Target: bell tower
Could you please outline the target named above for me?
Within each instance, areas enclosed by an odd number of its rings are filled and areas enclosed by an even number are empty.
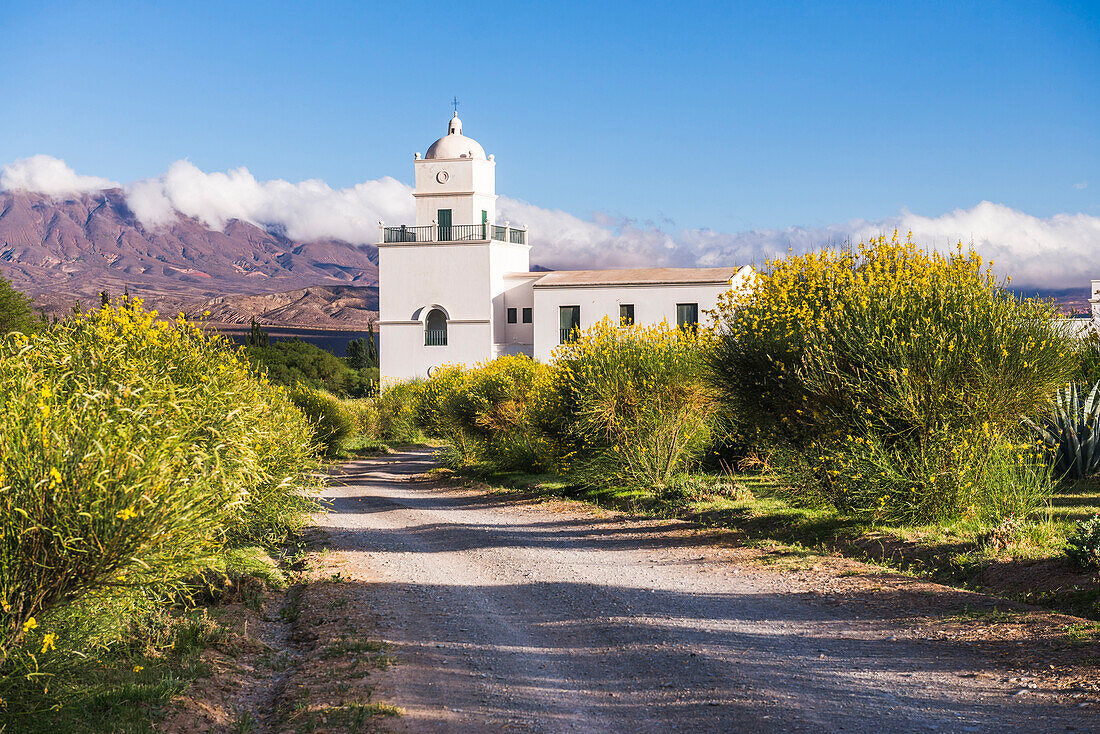
[[[441,228],[439,239],[467,240],[480,233],[479,239],[488,239],[488,234],[479,232],[480,225],[486,230],[496,221],[495,162],[493,155],[487,157],[480,143],[462,134],[462,123],[456,113],[449,122],[447,134],[431,145],[423,158],[417,154],[414,159],[416,216],[416,227],[435,225]]]
[[[495,162],[476,141],[463,135],[457,111],[448,124],[447,134],[434,142],[423,157],[414,155],[416,224],[388,226],[381,222],[378,248],[380,364],[383,383],[429,376],[433,369],[445,364],[474,364],[523,347],[513,344],[512,326],[520,327],[504,295],[517,286],[516,275],[529,275],[529,250],[526,228],[496,224]]]

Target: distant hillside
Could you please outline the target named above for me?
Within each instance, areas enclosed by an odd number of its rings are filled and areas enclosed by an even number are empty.
[[[1011,289],[1020,296],[1045,300],[1053,300],[1062,312],[1071,315],[1083,315],[1091,313],[1091,307],[1089,299],[1091,295],[1091,287],[1081,287],[1079,288],[1031,290],[1027,289]]]
[[[337,326],[344,321],[361,319],[357,312],[377,310],[377,248],[338,241],[296,242],[243,221],[230,221],[221,233],[192,218],[181,218],[163,228],[147,229],[132,214],[120,189],[55,199],[31,192],[0,192],[0,273],[49,311],[64,314],[78,301],[84,309],[96,304],[103,289],[115,297],[127,289],[164,313],[192,311],[197,304],[225,297],[281,292],[279,319],[311,319],[298,326]],[[220,306],[235,319],[250,302],[227,298]],[[289,294],[315,285],[328,288],[314,292],[297,311],[292,304],[303,297]],[[341,291],[340,286],[359,286],[351,291]],[[330,295],[333,303],[318,303]]]
[[[314,286],[282,293],[217,297],[197,305],[187,311],[188,317],[197,318],[205,314],[205,320],[214,324],[239,325],[249,324],[253,318],[264,325],[293,326],[312,325],[333,328],[366,328],[371,320],[377,318],[378,304],[378,292],[376,287],[347,286]]]

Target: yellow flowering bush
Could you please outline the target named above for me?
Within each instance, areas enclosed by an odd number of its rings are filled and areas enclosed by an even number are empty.
[[[355,417],[338,397],[322,389],[309,387],[300,383],[287,390],[292,401],[306,416],[313,428],[313,437],[317,444],[323,447],[326,454],[331,454],[340,448],[343,442],[356,431]]]
[[[418,422],[426,431],[449,441],[458,461],[464,463],[483,461],[505,469],[543,465],[547,453],[544,439],[530,424],[531,406],[547,380],[547,367],[526,356],[504,356],[472,367],[445,366],[420,386],[417,396]]]
[[[400,443],[412,442],[422,438],[422,432],[418,420],[417,410],[418,396],[424,381],[414,380],[387,386],[373,402],[376,415],[372,437],[385,441]]]
[[[299,493],[310,484],[316,458],[304,418],[282,391],[255,377],[240,354],[183,321],[160,322],[138,302],[79,316],[29,337],[10,336],[0,344],[0,571],[0,661],[18,644],[31,626],[57,608],[112,587],[157,587],[192,572],[229,539],[254,541],[275,539],[301,523],[303,512],[313,505]]]
[[[834,503],[838,508],[895,520],[929,521],[969,512],[982,512],[991,474],[1004,464],[990,460],[1004,443],[1016,440],[1020,417],[1040,409],[1073,372],[1076,359],[1070,336],[1050,305],[1014,297],[974,252],[959,248],[947,254],[924,250],[896,234],[843,250],[829,249],[768,263],[752,287],[725,296],[716,313],[717,336],[709,358],[715,386],[748,445],[779,448],[790,466],[805,469],[805,489]],[[1021,454],[1021,471],[1028,472],[1035,459]]]
[[[576,341],[561,345],[554,353],[551,379],[537,407],[537,423],[543,432],[553,436],[561,452],[558,461],[560,468],[576,469],[601,482],[613,481],[662,489],[674,473],[681,471],[709,445],[716,402],[714,393],[705,379],[704,359],[709,333],[673,329],[666,323],[649,326],[618,326],[607,319],[580,334]]]
[[[448,365],[434,372],[430,380],[391,387],[378,402],[379,416],[399,414],[398,401],[415,416],[415,423],[427,433],[448,440],[457,463],[484,463],[500,469],[539,469],[572,472],[595,483],[617,482],[660,489],[709,445],[717,401],[703,374],[708,332],[679,331],[666,325],[616,327],[607,319],[557,349],[549,366],[523,356],[505,356],[469,368]]]

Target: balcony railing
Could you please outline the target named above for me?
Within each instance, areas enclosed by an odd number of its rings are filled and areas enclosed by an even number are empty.
[[[425,330],[425,346],[447,346],[447,330],[443,329],[444,330]]]
[[[381,227],[382,243],[394,243],[488,241],[489,239],[516,244],[527,244],[527,228],[518,228],[507,225],[486,224],[467,225],[444,225]]]
[[[559,343],[564,344],[573,343],[578,341],[580,336],[579,328],[575,327],[568,328],[563,328],[559,329]]]

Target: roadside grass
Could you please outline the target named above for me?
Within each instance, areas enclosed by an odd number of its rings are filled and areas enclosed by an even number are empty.
[[[1065,542],[1077,521],[1100,514],[1100,481],[1059,485],[1049,503],[1026,518],[994,525],[970,518],[932,525],[881,524],[839,512],[831,506],[806,504],[785,490],[780,476],[766,472],[691,474],[660,493],[636,488],[588,487],[571,477],[544,473],[502,472],[480,464],[457,469],[455,475],[487,482],[498,490],[531,492],[580,500],[612,509],[651,516],[682,519],[704,526],[736,530],[748,545],[767,550],[766,564],[788,568],[807,566],[813,554],[835,553],[956,586],[983,591],[1100,620],[1100,585],[1095,574],[1083,573],[1072,567],[1064,555]],[[443,477],[451,471],[436,470]]]
[[[54,734],[81,734],[104,731],[137,734],[154,731],[158,722],[170,709],[172,699],[186,692],[196,680],[211,676],[212,668],[202,659],[205,650],[224,648],[232,638],[232,619],[226,616],[226,605],[235,603],[256,610],[266,590],[286,589],[287,578],[272,558],[259,546],[230,549],[203,574],[159,609],[134,619],[130,600],[124,595],[100,597],[66,609],[48,618],[49,627],[57,632],[56,649],[36,656],[32,667],[23,659],[20,674],[4,675],[0,699],[0,732],[50,732]]]
[[[390,453],[391,449],[387,443],[363,433],[358,433],[345,440],[332,454],[332,458],[345,461],[357,458],[363,458]]]
[[[328,706],[303,712],[299,718],[295,730],[304,734],[315,731],[318,727],[325,727],[327,731],[333,728],[355,734],[362,732],[375,719],[381,717],[393,717],[402,715],[402,710],[391,705],[378,703],[349,702],[339,706]]]
[[[201,659],[202,650],[224,642],[226,632],[219,622],[204,609],[155,616],[134,630],[129,643],[109,646],[98,650],[74,650],[62,642],[56,659],[41,659],[36,677],[13,686],[0,713],[0,730],[8,732],[48,731],[58,734],[108,731],[129,733],[152,732],[155,724],[167,711],[172,698],[186,691],[192,681],[210,675],[210,668]]]
[[[407,448],[421,448],[425,447],[440,448],[446,446],[445,442],[423,437],[417,442],[383,440],[372,436],[366,433],[356,433],[344,440],[339,447],[335,448],[328,458],[334,461],[347,461],[362,458],[367,458],[394,453]]]

